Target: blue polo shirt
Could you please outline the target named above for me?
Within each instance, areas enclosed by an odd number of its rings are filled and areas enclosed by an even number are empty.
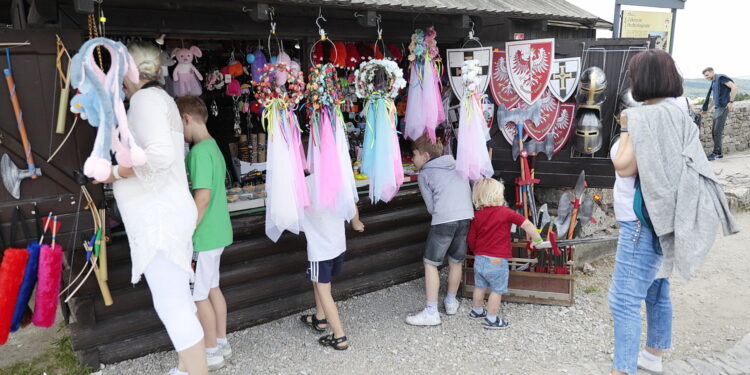
[[[728,82],[733,82],[733,80],[726,76],[722,74],[716,74],[714,79],[711,84],[711,92],[714,99],[714,103],[716,108],[721,108],[726,107],[730,100],[731,89],[725,85]]]

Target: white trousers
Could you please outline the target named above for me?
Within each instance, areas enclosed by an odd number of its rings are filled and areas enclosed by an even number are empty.
[[[202,340],[204,334],[200,323],[196,315],[197,310],[191,294],[190,285],[190,277],[187,272],[168,260],[160,251],[149,264],[144,273],[152,296],[154,308],[165,327],[174,347],[177,352],[183,351],[193,346]]]

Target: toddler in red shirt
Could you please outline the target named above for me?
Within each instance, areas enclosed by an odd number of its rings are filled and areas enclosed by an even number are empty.
[[[474,184],[472,198],[476,211],[467,236],[467,244],[475,255],[474,266],[475,283],[472,309],[469,314],[470,318],[484,318],[483,327],[487,329],[498,329],[507,327],[510,323],[498,317],[498,313],[502,294],[507,292],[509,272],[508,259],[512,257],[511,246],[511,225],[514,224],[521,227],[532,239],[534,243],[542,242],[541,236],[534,225],[526,218],[505,206],[504,193],[504,186],[498,181],[491,178],[486,178]],[[486,311],[483,306],[486,290],[491,289]]]

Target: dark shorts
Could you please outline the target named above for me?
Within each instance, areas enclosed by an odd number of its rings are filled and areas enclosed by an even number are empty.
[[[464,260],[467,249],[467,245],[466,241],[471,221],[467,219],[446,223],[431,226],[428,236],[425,250],[423,258],[424,263],[438,266],[442,265],[444,257],[447,253],[450,262],[460,263]]]
[[[345,256],[345,252],[335,258],[328,260],[315,262],[309,261],[306,273],[309,281],[321,283],[330,283],[332,276],[337,276],[341,273]]]

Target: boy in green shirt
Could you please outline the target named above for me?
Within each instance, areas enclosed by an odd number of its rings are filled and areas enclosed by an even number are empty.
[[[187,170],[198,213],[197,227],[193,236],[194,256],[197,261],[193,291],[193,295],[198,311],[198,316],[204,331],[204,337],[209,369],[214,370],[224,366],[224,359],[232,356],[231,348],[226,338],[227,309],[225,299],[219,287],[219,274],[220,258],[224,248],[232,243],[233,239],[232,227],[229,215],[225,186],[226,164],[217,144],[206,128],[208,113],[204,102],[198,96],[184,96],[176,100],[183,124],[185,141],[191,143],[191,149],[186,158]]]

